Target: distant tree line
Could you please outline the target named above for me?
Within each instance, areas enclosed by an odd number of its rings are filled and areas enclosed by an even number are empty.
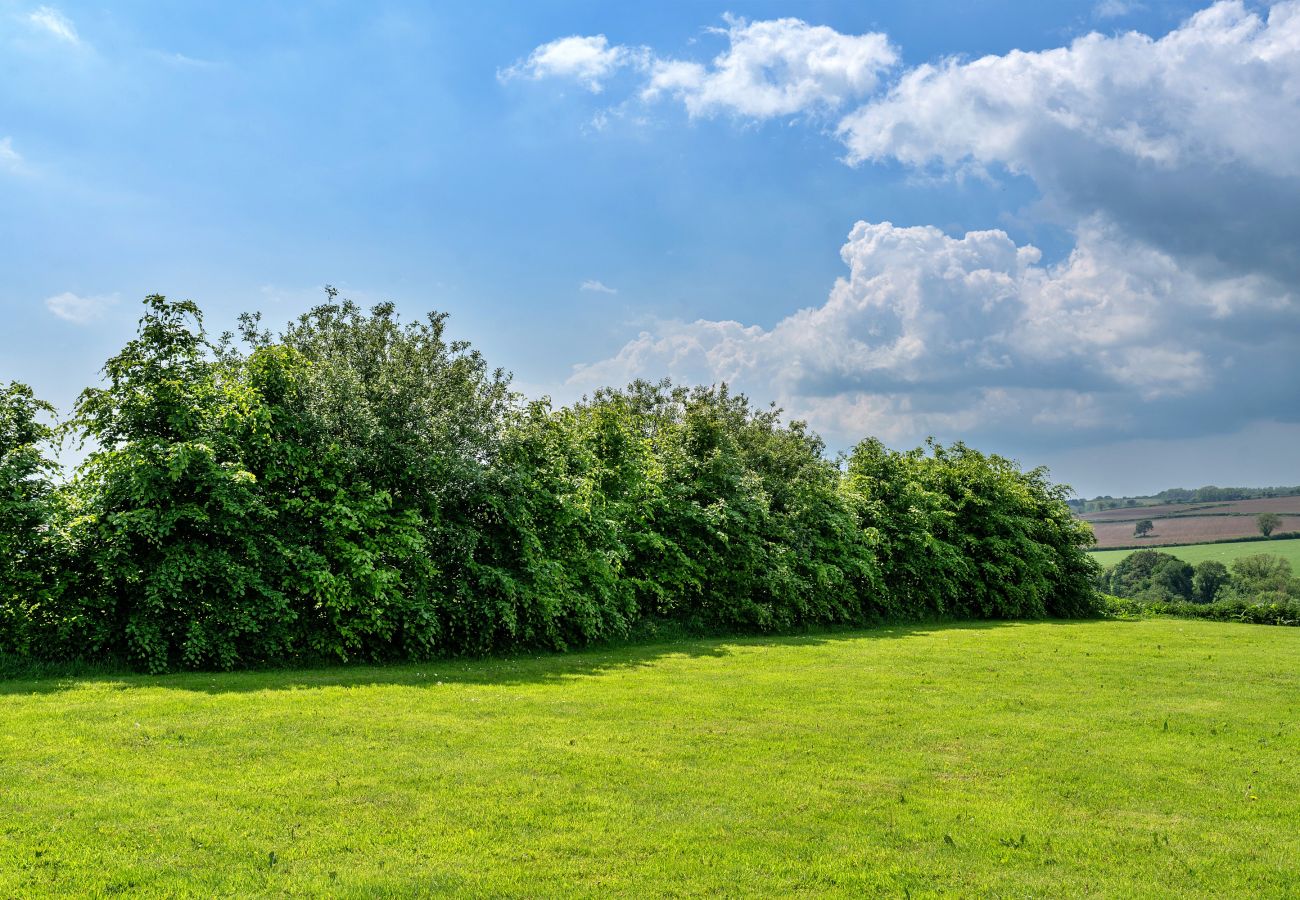
[[[1273,554],[1258,554],[1237,558],[1230,567],[1212,559],[1192,565],[1169,553],[1147,549],[1133,552],[1098,575],[1098,587],[1106,593],[1132,602],[1121,609],[1282,624],[1300,624],[1300,582],[1287,559]]]
[[[1109,495],[1103,495],[1090,499],[1072,498],[1067,501],[1073,510],[1080,514],[1115,509],[1124,509],[1165,504],[1222,502],[1300,496],[1300,486],[1279,486],[1255,488],[1237,487],[1219,487],[1210,485],[1195,489],[1171,488],[1152,495],[1116,498]]]
[[[334,660],[412,659],[536,648],[561,649],[634,636],[661,623],[698,630],[761,632],[898,619],[1082,616],[1096,612],[1090,528],[1070,516],[1065,489],[1045,474],[959,444],[896,452],[869,438],[836,460],[811,430],[720,386],[691,388],[643,382],[603,390],[567,408],[525,399],[467,343],[447,340],[442,314],[404,325],[390,303],[365,311],[331,293],[327,301],[273,335],[255,314],[241,317],[239,333],[209,340],[197,305],[149,296],[136,336],[104,365],[102,385],[86,389],[56,434],[51,409],[21,383],[8,384],[0,411],[0,655],[41,660],[110,660],[153,672]],[[61,437],[88,442],[89,454],[67,478],[51,463],[51,441]]]

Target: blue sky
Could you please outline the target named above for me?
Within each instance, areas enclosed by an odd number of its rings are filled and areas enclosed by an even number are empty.
[[[362,302],[394,299],[407,315],[446,309],[454,332],[515,373],[521,389],[567,401],[600,383],[639,376],[732,381],[760,400],[775,398],[842,448],[869,433],[901,446],[935,433],[1046,465],[1086,495],[1154,490],[1176,484],[1297,482],[1300,241],[1300,12],[1296,3],[946,3],[288,4],[0,3],[0,379],[25,379],[64,410],[133,329],[140,297],[154,291],[198,300],[217,332],[250,308],[284,321],[321,299],[325,282]]]

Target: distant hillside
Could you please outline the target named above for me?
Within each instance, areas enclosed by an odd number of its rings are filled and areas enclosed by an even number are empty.
[[[1098,548],[1137,547],[1264,539],[1258,528],[1257,516],[1263,513],[1273,513],[1280,517],[1273,530],[1274,537],[1295,536],[1300,530],[1300,496],[1288,496],[1215,502],[1151,504],[1133,507],[1128,506],[1078,514],[1092,524]],[[1148,520],[1153,527],[1140,537],[1136,533],[1137,523]]]
[[[1300,486],[1256,487],[1221,487],[1210,485],[1194,489],[1180,488],[1170,488],[1153,495],[1126,497],[1099,496],[1091,499],[1072,499],[1067,502],[1078,515],[1116,509],[1130,509],[1171,504],[1210,503],[1300,496]]]

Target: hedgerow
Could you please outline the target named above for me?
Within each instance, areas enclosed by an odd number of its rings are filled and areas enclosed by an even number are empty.
[[[1290,563],[1282,557],[1271,554],[1256,554],[1238,558],[1228,567],[1217,561],[1207,560],[1193,566],[1169,553],[1148,549],[1135,552],[1097,575],[1097,585],[1106,594],[1103,601],[1108,612],[1119,615],[1171,615],[1183,617],[1241,621],[1259,624],[1300,625],[1300,579],[1293,576]]]
[[[103,384],[84,391],[61,433],[87,443],[91,452],[65,481],[49,459],[52,410],[17,383],[6,390],[0,417],[0,654],[33,660],[125,661],[143,670],[230,668],[320,659],[381,660],[576,646],[619,639],[656,627],[762,632],[905,618],[1086,616],[1096,612],[1090,529],[1069,515],[1065,488],[1008,460],[958,444],[897,452],[870,438],[836,460],[809,428],[722,386],[688,387],[646,382],[602,390],[569,407],[524,399],[466,343],[446,340],[444,315],[403,324],[390,303],[365,311],[330,292],[329,300],[273,335],[256,315],[243,317],[239,335],[209,341],[197,305],[150,296],[136,337],[105,364]]]

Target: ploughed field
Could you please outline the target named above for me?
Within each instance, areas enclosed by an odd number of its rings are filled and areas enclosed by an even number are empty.
[[[716,895],[1297,896],[1300,886],[1300,630],[1181,620],[898,627],[797,638],[702,640],[562,655],[379,668],[0,681],[0,896],[92,895],[503,896]]]
[[[1275,531],[1279,533],[1300,531],[1300,496],[1210,503],[1166,504],[1155,506],[1114,509],[1084,514],[1082,518],[1092,523],[1099,548],[1188,544],[1255,536],[1259,534],[1255,519],[1262,512],[1275,512],[1283,519]],[[1153,520],[1154,530],[1145,537],[1139,539],[1133,534],[1136,523],[1145,519]]]

